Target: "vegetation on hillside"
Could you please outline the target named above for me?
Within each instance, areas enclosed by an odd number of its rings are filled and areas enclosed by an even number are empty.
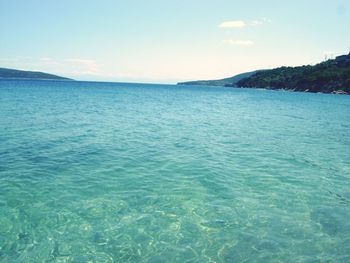
[[[0,79],[38,79],[57,80],[70,80],[70,79],[51,74],[41,72],[29,71],[18,70],[5,68],[0,68]]]
[[[297,91],[299,91],[333,93],[345,93],[350,94],[350,54],[348,55],[340,56],[335,59],[326,61],[313,66],[285,67],[276,68],[276,69],[260,71],[249,77],[240,80],[237,84],[240,87],[275,89],[283,89]],[[236,86],[236,84],[232,84],[232,86]]]

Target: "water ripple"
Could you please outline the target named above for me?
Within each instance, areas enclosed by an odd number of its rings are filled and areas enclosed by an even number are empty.
[[[292,93],[239,89],[130,84],[76,82],[0,81],[0,262],[312,262],[350,262],[350,191],[350,116],[350,99],[344,96]]]

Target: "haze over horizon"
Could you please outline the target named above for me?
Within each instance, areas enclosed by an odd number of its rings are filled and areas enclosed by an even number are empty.
[[[59,1],[19,0],[10,1],[0,0],[0,67],[28,70],[41,71],[81,80],[174,83],[180,81],[203,79],[215,79],[227,77],[243,72],[286,65],[291,66],[317,63],[325,59],[349,52],[350,40],[350,1],[343,0],[277,1],[270,0],[262,1],[255,0],[245,1],[200,1],[192,0],[185,2],[153,0],[143,2],[134,0],[128,2],[107,0],[102,1],[66,0]]]

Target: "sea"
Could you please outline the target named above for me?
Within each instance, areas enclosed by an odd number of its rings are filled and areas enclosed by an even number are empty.
[[[77,262],[153,262],[350,262],[350,96],[217,87],[65,81],[0,80],[0,262]]]

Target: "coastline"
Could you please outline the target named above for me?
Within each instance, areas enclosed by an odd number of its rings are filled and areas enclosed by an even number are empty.
[[[350,95],[350,93],[348,93],[342,90],[332,91],[331,92],[317,91],[315,92],[308,89],[304,90],[288,89],[280,88],[268,87],[270,88],[262,87],[247,87],[231,86],[225,85],[227,86],[216,86],[204,85],[188,84],[178,83],[175,85],[180,86],[194,86],[192,87],[198,86],[202,86],[216,88],[226,88],[245,89],[257,89],[275,91],[295,92],[308,93],[312,93],[316,94],[318,93],[323,94],[342,95]]]
[[[322,91],[312,91],[308,89],[304,90],[289,89],[279,88],[273,88],[255,87],[231,87],[234,88],[238,88],[255,89],[261,89],[275,91],[281,91],[294,92],[311,93],[318,94],[316,93],[325,94],[342,95],[350,95],[350,93],[348,93],[342,90],[335,90],[330,92]]]

